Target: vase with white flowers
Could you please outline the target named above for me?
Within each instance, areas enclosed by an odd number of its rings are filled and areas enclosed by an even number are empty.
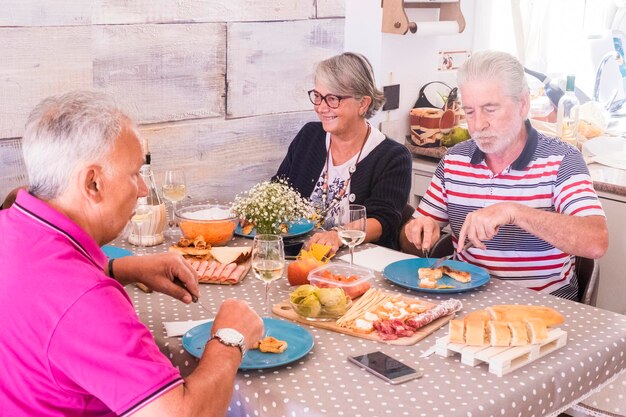
[[[237,195],[231,209],[243,222],[242,231],[244,235],[250,234],[254,228],[257,234],[275,234],[288,233],[288,224],[312,218],[314,211],[310,201],[302,196],[288,184],[287,179],[279,179],[274,181],[267,181],[257,184],[247,192]]]

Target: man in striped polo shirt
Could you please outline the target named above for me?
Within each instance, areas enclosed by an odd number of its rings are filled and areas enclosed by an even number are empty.
[[[485,268],[495,277],[511,281],[528,288],[570,299],[577,299],[577,283],[574,266],[576,255],[595,259],[607,252],[608,234],[605,216],[583,158],[578,150],[556,138],[547,136],[535,130],[527,119],[530,103],[530,96],[522,65],[511,54],[495,51],[476,52],[459,70],[457,80],[468,125],[472,138],[451,148],[440,162],[426,193],[410,222],[406,224],[401,233],[401,246],[408,251],[411,246],[427,249],[440,237],[440,228],[449,224],[453,233],[453,240],[459,259]],[[461,242],[471,241],[475,247],[464,251]]]

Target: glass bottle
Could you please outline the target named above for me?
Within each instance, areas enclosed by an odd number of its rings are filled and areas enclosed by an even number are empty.
[[[145,222],[141,225],[141,233],[136,233],[133,231],[129,234],[128,241],[133,244],[139,244],[139,246],[153,246],[162,243],[164,239],[163,233],[166,221],[166,208],[159,194],[151,167],[151,157],[147,143],[144,139],[145,160],[140,170],[140,174],[148,190],[147,196],[138,198],[138,203],[151,206],[152,209],[149,221]]]
[[[566,93],[560,98],[558,105],[556,130],[557,136],[567,143],[569,143],[574,146],[577,146],[577,142],[579,119],[579,101],[575,94],[575,75],[567,75]]]

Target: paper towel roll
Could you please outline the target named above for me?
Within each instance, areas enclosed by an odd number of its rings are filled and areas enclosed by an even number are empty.
[[[459,34],[459,24],[455,21],[440,21],[438,22],[416,22],[417,28],[416,35],[423,36],[431,36]]]

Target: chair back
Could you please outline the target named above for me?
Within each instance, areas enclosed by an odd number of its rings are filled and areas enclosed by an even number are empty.
[[[578,255],[575,259],[576,264],[575,269],[578,282],[578,298],[580,302],[589,305],[595,305],[594,296],[596,292],[599,279],[599,264],[598,260],[591,259],[579,256]]]
[[[452,235],[448,233],[444,233],[440,238],[432,247],[429,256],[432,258],[439,258],[453,254],[454,250],[452,239]]]

